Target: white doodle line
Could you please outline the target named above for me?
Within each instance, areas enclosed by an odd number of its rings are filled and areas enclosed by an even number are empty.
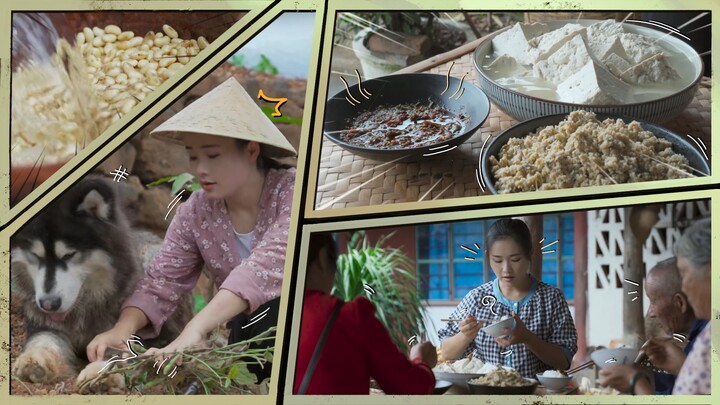
[[[256,323],[262,319],[266,316],[268,311],[269,311],[269,308],[266,308],[263,312],[257,315],[251,319],[251,322],[240,328],[243,329],[244,329]]]
[[[132,335],[130,340],[126,340],[126,345],[129,351],[132,355],[132,357],[122,358],[118,359],[119,355],[115,355],[110,358],[106,363],[102,369],[96,373],[99,374],[112,364],[118,362],[128,361],[128,360],[139,357],[138,355],[132,348],[130,344],[132,342],[136,343],[143,347],[144,346],[140,338],[136,335]]]

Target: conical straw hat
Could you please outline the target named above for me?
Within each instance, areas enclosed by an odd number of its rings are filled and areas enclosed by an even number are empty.
[[[281,132],[270,120],[235,78],[231,77],[200,98],[196,100],[152,131],[151,134],[163,139],[182,143],[182,135],[188,133],[194,133],[221,136],[262,143],[266,155],[270,157],[277,157],[296,156],[296,151]]]

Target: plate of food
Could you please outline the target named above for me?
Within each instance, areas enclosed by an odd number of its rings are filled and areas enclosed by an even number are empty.
[[[457,78],[443,75],[418,73],[389,75],[362,82],[338,93],[327,101],[325,113],[324,134],[329,140],[354,153],[376,159],[393,159],[405,156],[416,156],[438,154],[455,147],[470,138],[489,116],[490,102],[487,96],[476,86]]]
[[[704,155],[685,138],[673,132],[649,122],[622,117],[597,114],[591,111],[580,110],[569,113],[542,117],[519,123],[495,137],[483,151],[480,158],[481,175],[487,189],[494,194],[618,184],[658,180],[689,178],[709,175],[710,170],[708,162]]]
[[[466,387],[466,380],[482,376],[481,371],[484,371],[486,364],[477,358],[472,357],[472,353],[468,358],[464,358],[456,361],[447,361],[439,364],[432,370],[437,380],[441,380],[448,381],[455,385],[462,387]]]
[[[515,370],[498,365],[495,370],[481,377],[467,380],[467,385],[471,394],[484,395],[525,395],[532,394],[538,386],[538,382],[532,379],[524,378]]]
[[[611,20],[578,20],[549,21],[530,24],[519,23],[509,28],[492,34],[476,48],[473,59],[482,90],[506,113],[521,121],[546,115],[566,113],[579,108],[600,113],[628,116],[658,123],[670,120],[680,114],[692,100],[703,73],[703,63],[696,51],[687,43],[670,33],[626,22],[622,23]]]

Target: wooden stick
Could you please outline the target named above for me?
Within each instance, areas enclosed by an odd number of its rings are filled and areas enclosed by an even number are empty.
[[[423,72],[431,69],[432,68],[469,53],[475,50],[482,42],[488,38],[488,36],[480,38],[461,46],[455,49],[419,62],[395,72],[395,74],[402,73],[412,73]],[[511,26],[507,26],[495,32],[505,31],[513,27]]]
[[[671,165],[651,156],[643,153],[639,153],[642,155],[658,163],[685,174],[690,177],[697,177],[688,172]],[[695,171],[699,171],[693,168],[690,168]],[[705,173],[700,172],[701,174],[706,175]]]
[[[618,184],[602,167],[593,160],[591,159],[587,159],[589,160],[596,165],[597,168],[605,175],[615,184]]]
[[[569,376],[569,374],[573,374],[577,372],[590,367],[595,364],[594,363],[592,360],[585,363],[584,363],[577,367],[576,368],[565,371]]]

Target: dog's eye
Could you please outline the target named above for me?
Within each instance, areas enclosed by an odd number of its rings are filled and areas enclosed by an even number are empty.
[[[61,257],[61,260],[66,261],[70,260],[71,259],[75,256],[77,252],[71,252],[66,254]]]

